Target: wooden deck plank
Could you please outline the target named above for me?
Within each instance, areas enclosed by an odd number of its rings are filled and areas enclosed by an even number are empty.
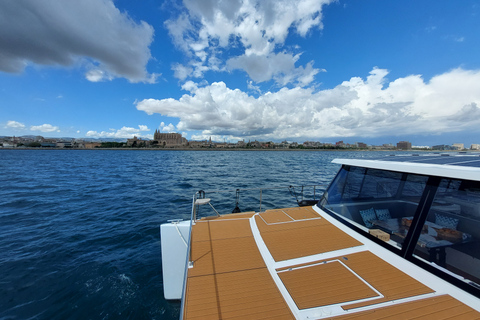
[[[212,220],[221,220],[240,219],[248,219],[254,215],[256,213],[253,211],[249,211],[247,212],[235,213],[227,214],[219,216],[214,216],[204,217],[199,220],[199,221],[203,221],[207,220],[211,221]]]
[[[383,302],[415,296],[433,292],[434,291],[376,256],[370,252],[366,251],[329,259],[330,260],[339,259],[359,276],[366,281],[382,294],[385,298],[380,298],[368,301],[350,304],[341,307],[346,310],[351,310],[359,307],[376,304]],[[332,272],[328,278],[323,280],[322,286],[328,287],[331,285],[340,284],[343,282],[336,279],[338,273]],[[288,267],[290,268],[303,267],[320,263],[324,261],[311,262],[311,263]],[[310,286],[313,282],[299,279],[299,283],[306,287]],[[277,272],[286,270],[289,268],[281,268]],[[312,275],[309,280],[316,276]],[[333,291],[333,289],[328,290]]]
[[[265,267],[258,269],[225,273],[213,275],[201,276],[190,278],[187,284],[187,294],[185,319],[204,319],[208,318],[217,319],[265,319],[269,318],[288,319],[293,319],[293,316]],[[238,288],[242,288],[242,290],[235,290]]]
[[[215,220],[209,222],[210,230],[210,234],[211,240],[227,239],[245,237],[252,237],[251,227],[248,219],[234,220],[227,220]]]
[[[262,258],[253,238],[238,238],[212,241],[212,252],[214,267],[216,273],[223,273],[239,270],[254,269],[266,266]]]
[[[271,224],[283,222],[291,222],[295,220],[293,219],[286,214],[283,210],[268,210],[266,211],[259,214],[259,215],[267,224]]]
[[[449,318],[456,319],[460,319],[467,315],[467,319],[480,319],[480,314],[466,305],[448,295],[443,295],[410,302],[408,302],[394,305],[337,317],[332,318],[336,320],[360,320],[399,319],[445,319]],[[441,315],[445,313],[447,317]]]
[[[324,219],[319,216],[309,207],[305,207],[301,208],[290,208],[270,210],[265,211],[262,215],[267,214],[287,214],[295,220],[292,221],[291,219],[284,221],[288,223],[267,223],[257,215],[255,218],[256,220],[257,226],[262,233],[267,232],[274,232],[289,229],[296,229],[306,227],[310,227],[318,225],[331,225],[328,221]],[[310,216],[311,214],[312,218],[306,218]],[[297,219],[293,218],[296,217]]]
[[[193,261],[193,268],[188,270],[188,276],[191,277],[203,275],[213,274],[215,272],[213,267],[212,248],[210,241],[197,241],[192,243],[192,248],[191,253],[192,251],[191,261]]]
[[[433,292],[433,290],[386,262],[369,251],[352,254],[347,256],[348,260],[343,262],[356,272],[360,276],[383,294],[386,298],[344,306],[344,310],[348,310],[363,306],[375,304],[384,301],[389,301]],[[380,275],[389,274],[391,278],[399,279],[393,282],[388,281]]]
[[[248,218],[234,219],[225,219],[220,217],[218,218],[213,218],[210,220],[200,220],[196,222],[195,226],[192,230],[192,241],[203,241],[228,238],[243,237],[250,236],[252,235],[250,226]]]
[[[362,245],[363,244],[343,232],[331,224],[318,224],[317,221],[321,221],[325,219],[312,220],[288,223],[288,225],[293,225],[299,223],[309,223],[313,226],[306,227],[302,227],[301,231],[295,228],[291,229],[277,230],[274,232],[261,232],[262,237],[270,252],[275,261],[280,261],[333,251]]]
[[[188,271],[190,277],[210,274],[266,267],[253,238],[248,220],[225,220],[223,221],[212,221],[200,222],[195,225],[192,234],[192,260],[195,266]],[[197,241],[198,237],[204,241]]]
[[[292,319],[294,318],[267,270],[253,238],[248,220],[236,219],[216,219],[198,222],[192,229],[192,257],[194,261],[194,267],[188,270],[187,292],[185,303],[185,319]]]
[[[283,209],[283,211],[295,220],[314,219],[321,218],[320,215],[313,210],[312,207],[301,207],[297,208],[289,208]]]
[[[299,309],[304,309],[346,302],[378,296],[376,292],[369,287],[338,261],[333,262],[280,272],[278,274]]]

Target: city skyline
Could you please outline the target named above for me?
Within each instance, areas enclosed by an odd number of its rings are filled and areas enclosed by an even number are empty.
[[[408,140],[416,145],[477,144],[480,130],[480,6],[477,1],[451,2],[421,1],[394,2],[341,0],[251,1],[175,1],[134,3],[125,0],[45,1],[0,2],[0,136],[42,135],[56,137],[91,138],[152,138],[156,130],[180,133],[189,140],[212,139],[216,141],[258,140],[263,141],[360,141],[373,145]]]
[[[58,147],[59,144],[62,149],[67,143],[69,148],[73,145],[82,145],[86,143],[93,144],[99,147],[102,143],[115,144],[117,148],[122,147],[138,147],[137,143],[142,143],[142,148],[183,148],[199,148],[225,146],[232,148],[245,148],[246,144],[261,148],[274,148],[280,146],[288,149],[291,145],[295,148],[302,146],[306,148],[320,149],[325,148],[334,148],[347,149],[354,148],[359,149],[390,150],[394,149],[399,150],[448,150],[452,151],[457,150],[480,150],[480,144],[474,143],[469,145],[459,142],[451,144],[423,145],[417,145],[405,140],[394,142],[386,142],[375,144],[369,144],[359,141],[345,141],[341,140],[333,142],[311,140],[298,142],[284,140],[280,142],[270,141],[245,140],[231,141],[215,141],[210,138],[203,140],[188,140],[178,133],[162,133],[158,130],[156,130],[152,139],[134,136],[130,138],[96,138],[48,137],[30,135],[18,136],[0,136],[0,148],[19,148],[29,147],[30,142],[36,143],[35,147]]]

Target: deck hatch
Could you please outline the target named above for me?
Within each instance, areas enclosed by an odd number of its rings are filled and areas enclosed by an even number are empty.
[[[340,259],[336,259],[310,265],[276,271],[297,306],[300,310],[305,309],[339,304],[342,305],[375,299],[384,297],[383,295],[346,265]]]

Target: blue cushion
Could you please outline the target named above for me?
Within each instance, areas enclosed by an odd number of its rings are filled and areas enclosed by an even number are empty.
[[[391,215],[389,211],[389,209],[375,209],[376,217],[377,215],[378,220],[386,220],[391,219]]]
[[[443,227],[456,230],[459,220],[459,219],[454,218],[440,214],[435,213],[435,224],[437,224]]]
[[[370,228],[374,226],[373,225],[371,222],[373,220],[377,220],[377,217],[373,208],[369,208],[371,209],[364,210],[360,210],[359,212],[361,216],[366,227]]]

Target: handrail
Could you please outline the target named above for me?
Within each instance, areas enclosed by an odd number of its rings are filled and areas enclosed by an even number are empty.
[[[195,207],[196,195],[197,194],[193,195],[192,205],[192,209],[190,223],[188,242],[186,259],[185,266],[184,278],[183,282],[182,295],[180,312],[181,312],[180,316],[180,320],[183,320],[184,316],[184,309],[185,301],[186,289],[187,281],[188,267],[189,269],[191,263],[192,247],[191,243],[192,235],[192,227],[194,223],[195,219]]]
[[[242,191],[259,191],[259,212],[263,211],[262,210],[263,191],[270,190],[278,190],[287,188],[295,198],[298,204],[300,203],[295,192],[295,188],[301,188],[300,194],[302,194],[302,200],[303,198],[303,193],[305,188],[313,188],[313,196],[316,201],[317,187],[323,187],[327,188],[328,184],[319,184],[313,185],[302,185],[292,186],[294,185],[276,187],[258,188],[229,189],[227,190],[211,190],[203,191],[205,190],[200,190],[194,194],[193,207],[192,211],[193,215],[192,217],[194,222],[197,220],[198,205],[195,205],[197,199],[205,198],[206,194],[219,193],[230,193],[237,194]],[[216,209],[214,207],[214,211],[219,215]],[[212,206],[209,202],[205,202],[211,205]],[[294,193],[292,194],[292,188]]]

